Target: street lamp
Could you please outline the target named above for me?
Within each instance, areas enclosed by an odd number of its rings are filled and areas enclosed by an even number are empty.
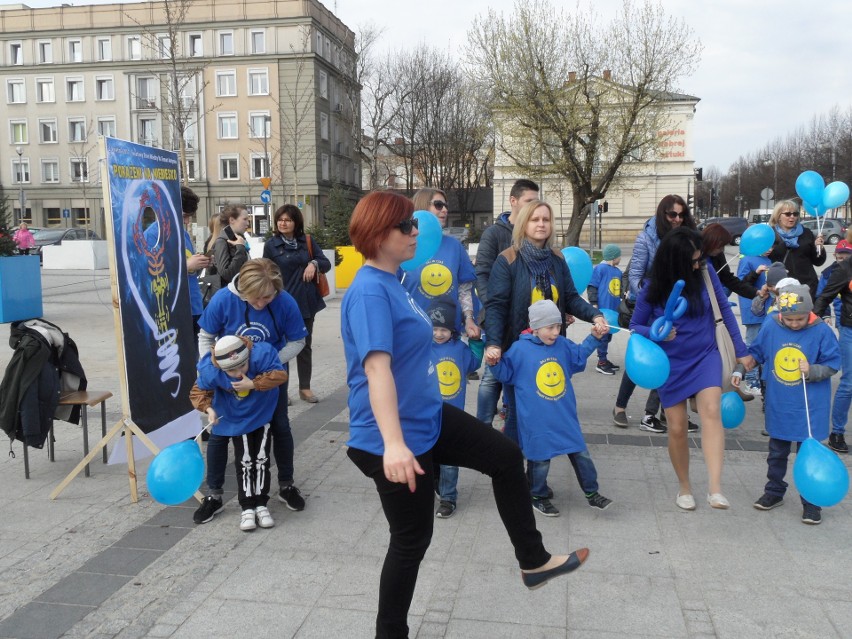
[[[737,178],[737,194],[735,198],[737,202],[737,211],[738,217],[742,217],[742,205],[743,197],[741,194],[741,168],[738,164],[738,167],[730,171],[730,175],[735,175]]]
[[[19,222],[23,221],[25,216],[25,196],[23,182],[23,169],[22,158],[23,150],[21,146],[16,146],[15,151],[19,158],[18,169],[18,173],[17,175],[20,188],[19,198],[20,206],[20,220],[15,219],[15,226],[18,226]]]
[[[777,201],[778,197],[777,184],[777,159],[773,158],[768,159],[764,159],[763,162],[764,166],[768,166],[771,162],[774,168],[773,173],[774,173],[773,192],[773,200]]]
[[[266,177],[271,177],[271,164],[270,162],[267,148],[268,140],[271,134],[271,115],[264,115],[263,118],[264,123],[263,130],[264,165],[265,169]],[[270,219],[269,202],[264,202],[264,217],[272,229],[272,222]]]

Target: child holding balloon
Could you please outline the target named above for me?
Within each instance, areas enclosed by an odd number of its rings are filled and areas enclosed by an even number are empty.
[[[617,313],[621,300],[621,284],[623,273],[618,267],[620,261],[621,251],[617,245],[609,244],[603,247],[602,256],[602,261],[594,267],[587,291],[589,303],[600,309],[609,309]],[[612,339],[612,334],[608,333],[600,339],[601,344],[597,347],[598,359],[596,371],[605,375],[613,375],[620,368],[608,360],[608,346]]]
[[[270,528],[275,525],[267,507],[270,483],[270,451],[269,424],[278,402],[279,387],[289,379],[275,348],[267,342],[254,343],[246,337],[228,335],[217,340],[211,352],[204,355],[197,365],[198,378],[190,393],[190,400],[196,409],[207,414],[215,435],[231,437],[234,449],[238,481],[238,498],[242,511],[239,529],[248,532],[258,527]]]
[[[763,364],[762,376],[765,383],[766,428],[769,433],[768,473],[764,493],[754,504],[755,509],[770,510],[781,505],[788,484],[784,481],[789,455],[793,442],[800,444],[811,436],[818,440],[827,438],[831,388],[830,377],[837,372],[841,364],[839,344],[831,328],[812,312],[813,304],[808,286],[795,284],[779,287],[777,301],[778,312],[768,316],[749,351],[758,363]],[[802,522],[814,525],[821,523],[821,508],[805,499],[803,488],[799,486],[803,508]],[[738,388],[744,369],[738,364],[731,382]]]
[[[548,497],[547,477],[551,459],[563,454],[568,456],[586,499],[591,507],[604,510],[613,502],[598,492],[597,472],[584,441],[578,417],[576,401],[570,379],[571,375],[584,370],[589,356],[600,344],[601,329],[596,325],[592,325],[591,334],[580,346],[561,336],[562,314],[552,300],[539,300],[529,307],[529,324],[533,334],[524,333],[501,358],[491,369],[496,379],[502,383],[515,385],[519,442],[527,461],[533,508],[542,515],[554,517],[560,514]]]

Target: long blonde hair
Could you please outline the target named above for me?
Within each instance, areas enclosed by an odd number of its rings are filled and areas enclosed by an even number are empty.
[[[519,250],[526,236],[526,226],[534,211],[538,208],[543,206],[547,208],[549,212],[551,221],[551,233],[545,242],[545,247],[552,248],[554,241],[553,225],[554,221],[554,217],[553,210],[550,204],[541,200],[533,200],[523,206],[519,212],[515,222],[512,237],[512,246],[517,250]]]

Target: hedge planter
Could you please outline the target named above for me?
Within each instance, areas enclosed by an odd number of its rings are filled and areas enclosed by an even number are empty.
[[[35,255],[14,256],[0,257],[0,323],[4,323],[41,317],[43,313],[42,292],[39,257]]]

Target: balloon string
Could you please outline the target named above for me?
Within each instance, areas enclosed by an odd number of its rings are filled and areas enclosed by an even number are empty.
[[[207,425],[203,427],[199,433],[194,437],[194,441],[198,444],[200,445],[200,439],[205,431],[209,431],[212,432],[212,425],[208,423]]]
[[[608,324],[606,324],[607,328],[609,328],[612,332],[614,334],[620,332],[626,332],[631,333],[631,334],[635,332],[634,330],[623,328],[619,326],[614,327]]]
[[[811,424],[809,412],[808,400],[805,377],[802,373],[801,379],[804,392],[805,403],[806,411],[806,415],[809,438],[812,438]]]
[[[716,271],[717,274],[724,268],[729,265],[732,261],[740,256],[741,255],[737,254],[728,259],[727,262]]]

